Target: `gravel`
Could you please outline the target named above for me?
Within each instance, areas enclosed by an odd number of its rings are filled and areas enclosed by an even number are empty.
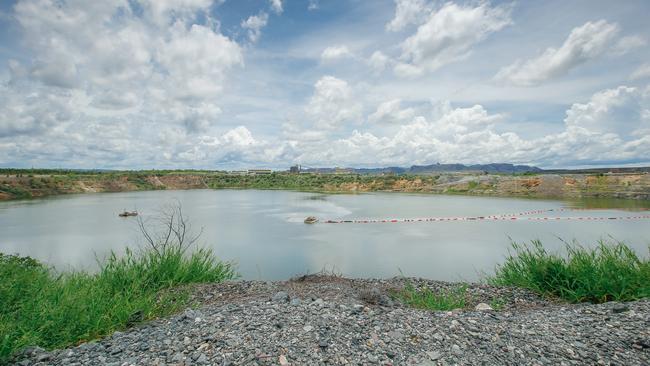
[[[36,347],[24,350],[18,365],[335,365],[345,364],[382,365],[593,365],[601,364],[650,365],[650,300],[625,303],[587,304],[573,305],[546,301],[525,290],[472,284],[467,289],[471,300],[467,308],[447,312],[413,309],[393,300],[390,294],[408,281],[417,287],[427,286],[434,290],[448,290],[458,285],[420,279],[361,280],[327,276],[305,276],[286,282],[239,281],[197,286],[192,297],[198,307],[169,318],[146,323],[97,341],[86,343],[74,348],[49,352]],[[488,309],[495,299],[501,304],[498,311]]]

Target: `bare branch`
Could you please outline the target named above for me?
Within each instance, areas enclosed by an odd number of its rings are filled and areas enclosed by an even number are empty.
[[[157,255],[160,255],[171,249],[179,250],[183,254],[195,243],[196,243],[203,233],[203,227],[195,236],[191,231],[191,227],[183,213],[180,201],[175,204],[161,209],[155,220],[159,225],[156,227],[151,228],[145,220],[138,216],[137,224],[148,245],[154,250]]]

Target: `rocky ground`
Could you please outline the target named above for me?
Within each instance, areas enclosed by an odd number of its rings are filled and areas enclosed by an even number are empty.
[[[329,276],[307,276],[284,282],[241,281],[199,286],[193,296],[200,306],[171,318],[151,322],[75,348],[48,352],[35,348],[26,351],[20,365],[323,365],[331,364],[398,365],[592,365],[600,364],[650,365],[650,300],[622,304],[617,303],[572,305],[548,302],[524,290],[472,285],[467,289],[470,302],[468,309],[447,312],[412,309],[391,299],[390,294],[408,281],[417,286],[428,286],[434,290],[452,288],[453,284],[415,279],[355,280]],[[499,310],[475,310],[486,304],[499,305]]]

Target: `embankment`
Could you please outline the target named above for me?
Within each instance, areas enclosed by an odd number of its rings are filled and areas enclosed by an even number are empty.
[[[61,194],[99,192],[114,192],[165,189],[220,189],[224,188],[245,189],[280,189],[322,192],[353,193],[362,192],[400,192],[477,195],[516,197],[570,199],[589,198],[614,198],[640,200],[650,200],[650,174],[646,173],[508,175],[461,173],[446,173],[431,175],[368,175],[346,174],[299,174],[277,173],[265,175],[239,175],[216,172],[174,172],[115,172],[79,173],[54,171],[38,174],[7,172],[0,171],[0,200],[34,198]]]

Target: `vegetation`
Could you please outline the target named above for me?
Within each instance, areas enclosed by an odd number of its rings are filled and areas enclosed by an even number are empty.
[[[404,288],[393,295],[399,300],[412,307],[430,310],[447,311],[466,307],[470,300],[466,285],[459,285],[451,290],[445,291],[435,292],[428,288],[417,289],[412,284],[408,283]]]
[[[642,173],[599,177],[592,174],[572,175],[563,182],[552,179],[548,184],[543,184],[543,174],[491,174],[490,179],[466,180],[472,173],[396,174],[359,174],[347,172],[333,173],[309,173],[293,174],[286,172],[273,172],[269,174],[238,174],[219,171],[193,170],[150,170],[128,171],[75,170],[27,169],[0,169],[0,200],[28,198],[70,193],[99,192],[110,192],[165,189],[229,188],[234,189],[277,189],[319,192],[360,192],[383,191],[416,192],[474,195],[510,196],[547,198],[551,197],[570,198],[594,197],[611,198],[631,198],[638,201],[648,198],[650,186],[650,175]]]
[[[179,208],[163,215],[163,226],[159,232],[146,228],[147,243],[154,244],[137,252],[129,250],[122,257],[113,253],[101,263],[98,273],[76,272],[59,273],[31,258],[0,254],[0,351],[0,364],[9,360],[12,355],[26,346],[36,345],[46,348],[61,348],[100,337],[142,321],[168,315],[188,305],[188,294],[173,287],[185,284],[222,281],[236,276],[232,264],[218,261],[210,250],[199,249],[190,254],[186,253],[198,236],[191,236]]]
[[[563,256],[547,252],[539,241],[534,241],[529,245],[512,243],[514,252],[507,257],[504,264],[497,266],[495,275],[489,279],[490,284],[516,286],[530,289],[546,296],[557,297],[573,302],[585,302],[600,303],[614,300],[619,301],[630,301],[650,296],[650,262],[648,258],[641,258],[630,248],[622,242],[609,243],[601,240],[596,248],[588,249],[574,243],[566,245],[566,255]]]

